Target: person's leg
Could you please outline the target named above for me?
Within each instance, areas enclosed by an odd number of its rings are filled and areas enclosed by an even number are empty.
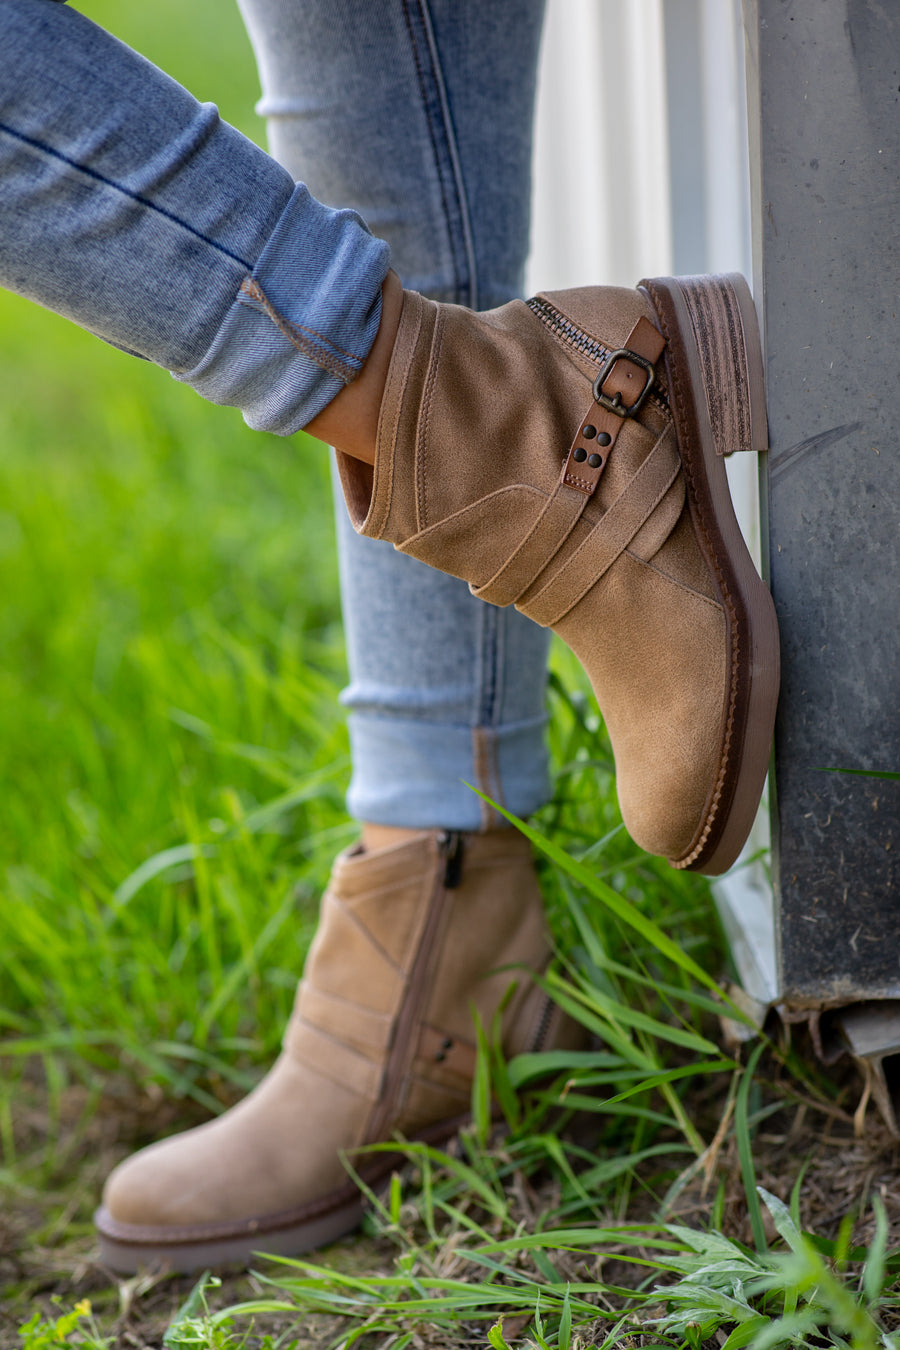
[[[389,251],[352,212],[326,209],[295,185],[286,171],[156,68],[75,11],[52,0],[0,0],[3,71],[0,81],[0,283],[66,316],[111,342],[166,367],[213,401],[236,404],[252,426],[289,434],[315,417],[362,370],[378,331]]]
[[[350,514],[360,531],[470,582],[484,598],[554,626],[582,658],[598,692],[616,752],[621,796],[634,836],[680,865],[716,872],[733,860],[754,812],[764,777],[777,689],[777,635],[771,601],[756,576],[731,510],[721,454],[755,440],[765,421],[758,336],[747,287],[728,279],[656,280],[637,292],[592,288],[512,302],[484,315],[405,292],[384,276],[388,254],[355,216],[322,208],[256,150],[98,31],[49,0],[0,0],[9,91],[0,107],[1,279],[120,344],[172,367],[209,398],[239,405],[251,423],[287,433],[305,423],[335,441]],[[294,1247],[335,1234],[349,1218],[334,1177],[336,1122],[348,1147],[408,1130],[447,1129],[450,1106],[465,1096],[474,1061],[458,1011],[483,997],[496,1008],[498,991],[487,977],[499,965],[540,966],[547,949],[530,865],[502,911],[492,877],[513,833],[500,831],[472,839],[469,874],[455,834],[421,834],[398,882],[395,853],[346,860],[356,881],[339,875],[280,1066],[242,1106],[196,1133],[157,1147],[114,1174],[101,1226],[113,1252],[224,1259],[282,1240]],[[507,1050],[533,1048],[546,1037],[540,997],[527,987],[504,1009]]]
[[[86,22],[50,0],[1,0],[6,92],[0,110],[0,178],[5,196],[0,224],[0,282],[62,310],[119,344],[166,361],[210,399],[238,404],[250,423],[287,433],[304,423],[336,445],[348,507],[356,528],[473,585],[482,598],[518,609],[564,636],[588,669],[611,735],[625,822],[636,841],[680,866],[716,873],[731,864],[746,837],[764,780],[778,683],[777,633],[771,601],[760,586],[733,515],[721,457],[736,447],[765,444],[764,390],[755,313],[744,283],[661,279],[633,293],[598,287],[509,304],[482,316],[404,292],[391,272],[377,295],[388,252],[351,213],[331,213],[298,188],[263,241],[266,209],[254,208],[254,176],[276,173],[262,153],[231,133],[169,82],[151,79]],[[216,313],[200,302],[212,276]],[[109,61],[122,81],[96,80]],[[194,308],[207,327],[197,342]]]
[[[409,0],[343,0],[329,5],[239,0],[257,56],[263,89],[259,110],[268,118],[270,150],[322,202],[352,206],[391,247],[392,263],[406,286],[435,298],[480,309],[502,304],[520,293],[528,244],[533,103],[543,0]],[[497,817],[466,785],[471,784],[518,815],[526,816],[547,799],[549,788],[544,740],[547,633],[513,610],[486,606],[465,585],[352,530],[342,500],[337,511],[343,607],[351,679],[342,699],[349,708],[354,770],[348,801],[350,812],[368,824],[477,830],[495,822]]]
[[[485,1025],[493,1021],[510,976],[484,977],[490,968],[542,967],[550,954],[529,844],[511,829],[489,829],[497,818],[465,784],[471,782],[522,815],[547,796],[544,695],[547,634],[514,611],[486,606],[462,583],[354,533],[340,511],[342,590],[350,660],[354,774],[349,807],[363,821],[361,847],[337,862],[287,1034],[285,1053],[251,1098],[211,1126],[176,1137],[126,1162],[108,1181],[98,1223],[104,1259],[121,1269],[158,1256],[183,1268],[262,1247],[295,1251],[342,1232],[358,1218],[359,1198],[343,1179],[337,1149],[402,1131],[444,1130],[466,1111],[476,1043],[470,1008],[474,1002]],[[541,2],[498,4],[487,23],[471,0],[435,5],[353,0],[303,5],[274,0],[247,0],[244,7],[261,61],[275,153],[323,199],[350,203],[386,235],[407,278],[445,299],[477,303],[480,289],[493,304],[509,299],[520,285],[527,238],[531,110]],[[523,986],[502,1017],[506,1050],[559,1043],[570,1033],[534,987]],[[508,26],[516,17],[521,41],[510,43]],[[291,1215],[270,1222],[275,1201]],[[203,1242],[191,1242],[196,1225],[206,1225]]]

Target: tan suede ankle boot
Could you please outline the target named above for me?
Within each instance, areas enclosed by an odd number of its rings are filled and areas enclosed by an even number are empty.
[[[406,293],[381,409],[375,468],[340,456],[345,495],[355,527],[468,582],[477,595],[500,606],[512,603],[541,625],[552,626],[579,657],[591,680],[613,742],[619,798],[626,826],[639,845],[679,866],[716,874],[731,865],[747,837],[765,780],[778,688],[778,636],[772,599],[756,572],[733,515],[723,454],[767,445],[763,377],[755,310],[742,277],[647,280],[640,289],[593,288],[543,295],[480,315]]]
[[[396,1156],[353,1154],[354,1148],[400,1135],[440,1141],[452,1135],[467,1116],[475,1059],[474,1007],[487,1029],[511,984],[517,985],[501,1021],[506,1054],[580,1042],[580,1030],[567,1022],[526,973],[545,968],[550,951],[529,843],[511,829],[484,835],[423,833],[407,843],[368,854],[355,849],[337,858],[280,1057],[271,1072],[245,1100],[216,1120],[143,1149],[111,1173],[96,1220],[103,1263],[122,1272],[156,1264],[182,1271],[247,1259],[255,1252],[293,1254],[329,1242],[356,1226],[362,1214],[360,1193],[343,1166],[339,1152],[345,1152],[369,1184],[377,1184],[396,1164]]]

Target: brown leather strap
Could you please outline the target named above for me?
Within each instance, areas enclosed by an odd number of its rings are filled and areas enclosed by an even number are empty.
[[[482,586],[471,588],[474,595],[490,603],[502,606],[514,603],[527,592],[568,537],[582,513],[587,501],[595,490],[626,417],[608,410],[594,399],[581,423],[562,469],[559,482],[525,538],[494,576]],[[645,385],[647,374],[643,367],[622,356],[612,362],[601,391],[608,399],[620,398],[624,408],[630,408],[637,400]],[[647,318],[641,317],[633,327],[623,347],[655,365],[664,348],[665,340]]]
[[[318,988],[305,978],[299,984],[294,1006],[294,1016],[304,1023],[313,1025],[356,1050],[377,1059],[385,1055],[389,1046],[393,1029],[393,1020],[390,1013],[367,1008]]]
[[[370,1059],[309,1023],[294,1016],[288,1024],[283,1042],[285,1051],[298,1062],[307,1066],[323,1076],[374,1103],[379,1097],[384,1063]]]
[[[458,1075],[468,1084],[474,1078],[477,1055],[476,1047],[468,1041],[448,1034],[427,1024],[423,1024],[416,1052],[416,1058],[425,1073],[434,1065],[441,1065],[443,1070]]]
[[[681,467],[674,427],[669,426],[629,483],[576,551],[537,594],[519,606],[522,612],[542,626],[551,626],[557,623],[600,578],[627,546],[656,508],[676,479]]]
[[[504,606],[514,603],[528,590],[568,537],[587,504],[588,498],[582,491],[575,491],[561,478],[530,530],[518,547],[494,576],[482,586],[470,588],[475,596],[495,605]]]
[[[581,423],[563,468],[561,481],[589,497],[593,494],[627,416],[610,411],[595,399]],[[629,409],[638,399],[646,383],[646,370],[621,355],[613,363],[603,383],[601,393],[610,400],[619,398],[624,409]],[[630,351],[654,365],[665,347],[665,340],[648,319],[642,316],[631,330],[622,350]]]

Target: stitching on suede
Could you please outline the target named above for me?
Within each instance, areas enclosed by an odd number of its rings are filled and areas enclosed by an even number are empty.
[[[669,480],[659,491],[650,510],[645,515],[638,529],[639,531],[647,522],[673,486],[677,480],[678,474],[682,471],[680,462],[676,464],[674,472]],[[634,534],[630,537],[634,538]]]
[[[590,580],[586,580],[579,589],[576,585],[575,599],[562,601],[566,608],[559,609],[560,600],[556,601],[551,617],[547,619],[547,592],[551,592],[551,603],[554,592],[565,587],[568,580],[578,573],[578,562],[583,557],[589,557],[599,539],[602,545],[609,530],[608,518],[611,512],[633,488],[638,479],[651,474],[657,465],[651,461],[663,444],[664,433],[609,509],[597,522],[579,546],[560,568],[527,603],[532,607],[537,604],[538,622],[550,627],[559,622],[605,574],[654,512],[677,478],[682,466],[676,451],[671,475],[659,492],[653,504],[624,542],[605,562],[600,570],[589,569]],[[611,548],[612,540],[605,545]],[[534,617],[533,611],[528,617]]]
[[[404,542],[395,546],[399,549],[408,551],[414,544],[435,535],[451,522],[459,521],[469,513],[480,509],[484,503],[511,493],[520,493],[524,491],[539,497],[545,496],[540,490],[529,485],[517,484],[495,490],[474,502],[451,513],[434,524],[408,537]]]
[[[691,596],[708,604],[720,613],[724,613],[724,608],[719,602],[679,580],[647,560],[635,553],[627,547],[622,551],[635,562],[651,570],[663,579]]]
[[[572,514],[571,506],[562,501],[558,485],[538,514],[528,532],[506,561],[484,585],[473,590],[474,594],[490,603],[513,603],[529,589],[557,554],[581,517],[583,504]],[[558,536],[555,517],[559,516],[559,508],[562,508],[565,533],[551,545],[545,545],[545,555],[528,583],[523,586],[515,583],[519,588],[515,594],[508,590],[509,572],[517,570],[523,557],[527,559],[536,539],[549,529]],[[498,588],[502,591],[499,598],[496,593]]]
[[[390,954],[368,926],[361,921],[350,906],[343,900],[333,894],[328,897],[331,904],[340,909],[344,916],[384,958],[386,962],[400,975],[404,975],[403,967]]]
[[[404,403],[408,395],[410,372],[422,329],[422,306],[420,302],[416,308],[413,322],[414,332],[409,336],[404,336],[407,346],[402,372],[395,368],[395,362],[392,358],[388,373],[388,382],[382,402],[382,410],[379,415],[379,423],[375,471],[374,492],[379,492],[386,468],[387,482],[384,506],[376,526],[373,521],[372,536],[382,538],[390,518],[394,502],[396,446]],[[402,335],[407,305],[412,306],[414,302],[411,292],[404,302],[400,323],[395,341],[395,354]],[[390,427],[385,426],[382,431],[381,419],[387,406],[391,408]],[[383,437],[387,437],[386,444],[388,462],[385,466],[382,450]],[[395,392],[399,386],[399,395]]]
[[[435,384],[441,358],[445,327],[443,311],[437,310],[429,374],[423,394],[422,409],[420,413],[420,431],[417,439],[419,448],[416,489],[417,493],[417,527],[420,533],[427,526],[428,520],[426,483],[430,469],[429,442],[429,430]]]
[[[677,866],[686,867],[699,858],[703,852],[718,811],[726,776],[731,760],[737,690],[737,677],[740,649],[736,608],[710,537],[702,494],[696,489],[692,463],[683,459],[682,463],[687,483],[691,490],[692,502],[698,508],[695,517],[707,543],[706,560],[712,565],[725,601],[723,612],[727,609],[730,618],[731,640],[731,678],[720,765],[703,828],[693,849],[685,856],[677,861]],[[652,299],[661,330],[668,344],[672,338],[671,328],[667,321],[658,289],[648,282],[647,290]],[[673,361],[670,393],[673,397],[683,417],[690,421],[691,408],[686,400],[680,379],[676,378],[676,369]]]
[[[380,412],[376,438],[376,459],[373,484],[373,504],[377,501],[379,490],[382,482],[386,481],[385,500],[378,519],[372,522],[372,534],[378,538],[382,537],[393,506],[395,448],[402,408],[404,391],[414,348],[414,343],[407,352],[402,377],[395,370],[393,360],[390,365]],[[403,310],[395,342],[399,341],[403,320]],[[390,425],[387,424],[385,408],[390,408]],[[400,386],[400,396],[395,395],[399,380]],[[416,336],[419,329],[419,316],[417,316]],[[381,447],[386,446],[386,453]],[[385,480],[385,466],[387,471]]]

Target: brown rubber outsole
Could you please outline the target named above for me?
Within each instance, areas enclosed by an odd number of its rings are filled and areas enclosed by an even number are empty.
[[[755,307],[743,276],[731,275],[648,279],[639,284],[655,311],[659,328],[665,338],[670,408],[675,421],[690,506],[698,541],[716,581],[728,626],[727,700],[721,727],[720,767],[695,836],[682,858],[670,860],[674,866],[718,876],[735,862],[752,826],[768,768],[780,677],[778,628],[771,595],[756,570],[734,514],[723,457],[734,450],[767,449],[763,363]],[[706,390],[705,406],[699,406],[695,391]]]
[[[362,1221],[365,1198],[353,1180],[314,1201],[276,1213],[217,1223],[174,1225],[136,1225],[119,1222],[102,1205],[94,1214],[101,1264],[116,1272],[132,1274],[145,1269],[183,1273],[235,1265],[247,1266],[255,1255],[293,1256],[324,1246],[353,1231]],[[362,1166],[357,1169],[368,1187],[377,1191],[403,1159],[402,1153],[379,1153],[368,1167]],[[434,1124],[418,1136],[419,1141],[438,1146],[449,1141],[470,1118],[464,1116]]]
[[[327,1197],[319,1214],[312,1214],[313,1206],[304,1207],[305,1212],[292,1211],[235,1224],[170,1228],[118,1224],[103,1206],[96,1211],[94,1221],[98,1236],[101,1264],[119,1273],[132,1274],[142,1270],[172,1271],[182,1273],[234,1265],[246,1266],[255,1254],[294,1256],[334,1241],[355,1229],[362,1220],[363,1198],[355,1187],[349,1187],[346,1194],[336,1193]]]

